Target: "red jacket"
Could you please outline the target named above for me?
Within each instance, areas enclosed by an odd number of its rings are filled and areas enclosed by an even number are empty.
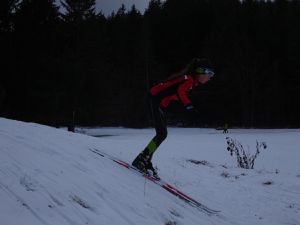
[[[192,88],[198,84],[199,83],[195,81],[192,76],[188,75],[184,75],[175,78],[158,84],[154,86],[150,89],[150,93],[155,99],[159,101],[159,103],[160,107],[165,108],[168,106],[171,101],[176,100],[180,100],[184,106],[190,105],[192,103],[187,95],[187,92],[191,90]]]

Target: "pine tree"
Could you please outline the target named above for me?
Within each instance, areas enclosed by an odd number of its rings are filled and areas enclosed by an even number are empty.
[[[15,29],[29,30],[33,30],[46,29],[56,24],[58,20],[59,16],[58,9],[60,8],[55,4],[55,0],[24,0],[19,4],[19,9],[16,14],[16,22],[18,27]]]
[[[13,29],[13,18],[12,18],[18,6],[18,2],[21,0],[1,0],[0,3],[0,33],[12,31]]]
[[[79,22],[90,19],[95,17],[96,13],[95,12],[95,0],[62,0],[61,3],[63,7],[66,11],[66,13],[62,15],[63,19],[68,22],[78,23]]]
[[[52,64],[56,48],[56,35],[55,28],[59,19],[59,12],[54,0],[23,0],[19,5],[18,9],[15,14],[14,21],[15,25],[14,34],[12,41],[13,43],[11,51],[13,54],[10,64],[15,66],[11,66],[13,76],[9,76],[10,93],[12,98],[8,101],[14,106],[10,108],[24,117],[30,115],[39,114],[43,106],[47,102],[43,97],[47,95],[48,86],[50,88],[52,83],[48,82],[51,78],[51,69],[54,68]]]

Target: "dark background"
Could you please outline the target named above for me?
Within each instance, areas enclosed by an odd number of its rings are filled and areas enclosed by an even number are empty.
[[[149,126],[150,114],[147,109],[146,96],[149,87],[183,68],[194,57],[207,57],[212,61],[216,74],[212,81],[193,90],[191,97],[195,105],[201,113],[201,117],[192,122],[179,104],[172,104],[169,116],[171,125],[217,127],[227,123],[232,127],[300,127],[299,109],[300,83],[300,4],[298,0],[253,1],[221,0],[168,0],[164,2],[152,0],[143,15],[133,7],[127,10],[123,5],[117,12],[107,17],[100,13],[95,13],[95,0],[64,0],[60,11],[53,0],[0,0],[0,116],[8,118],[41,123],[56,126],[66,126],[75,121],[75,125],[91,125],[140,127]]]

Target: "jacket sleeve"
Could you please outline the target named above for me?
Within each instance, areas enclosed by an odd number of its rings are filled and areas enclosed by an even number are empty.
[[[180,101],[181,101],[184,106],[191,105],[192,103],[187,94],[193,87],[193,78],[189,76],[186,76],[186,81],[178,87],[177,93]]]

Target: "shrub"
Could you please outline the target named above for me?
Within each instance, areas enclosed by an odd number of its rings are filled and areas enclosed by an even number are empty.
[[[249,150],[247,151],[245,151],[242,144],[236,140],[233,139],[229,137],[226,137],[227,145],[227,149],[230,153],[232,157],[234,152],[237,158],[237,163],[239,168],[240,167],[246,169],[253,169],[255,160],[259,154],[262,148],[266,150],[267,146],[265,142],[260,142],[256,141],[256,153],[253,155],[250,154]]]

